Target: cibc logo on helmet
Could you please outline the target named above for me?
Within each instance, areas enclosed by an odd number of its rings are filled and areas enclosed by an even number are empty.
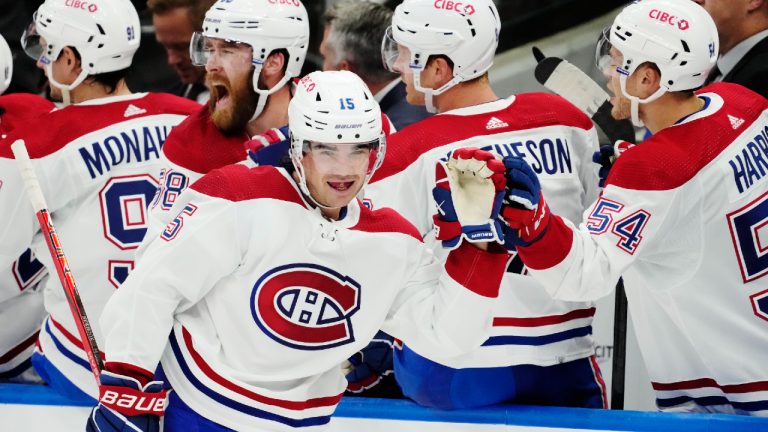
[[[461,13],[468,15],[473,15],[475,12],[475,8],[470,4],[466,4],[462,2],[458,1],[446,0],[436,0],[434,3],[434,7],[438,9],[449,10],[455,11]]]
[[[98,6],[94,3],[77,0],[65,0],[65,6],[69,7],[88,11],[92,13],[96,12],[98,10]]]
[[[300,8],[301,4],[299,0],[269,0],[267,1],[271,4],[288,5],[292,5]]]
[[[650,18],[673,26],[677,26],[680,30],[685,31],[690,27],[688,20],[678,18],[678,17],[667,12],[662,11],[658,9],[652,9],[649,13]]]

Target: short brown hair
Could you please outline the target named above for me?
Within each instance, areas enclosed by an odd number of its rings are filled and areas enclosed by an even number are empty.
[[[161,15],[178,8],[186,8],[189,21],[193,29],[197,30],[201,29],[205,14],[208,10],[217,0],[147,0],[147,8],[154,14]]]

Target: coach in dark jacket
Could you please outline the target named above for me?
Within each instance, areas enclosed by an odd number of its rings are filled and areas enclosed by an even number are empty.
[[[705,8],[713,18],[718,28],[720,43],[720,56],[716,66],[706,83],[716,81],[724,81],[740,84],[768,98],[768,0],[694,0]]]

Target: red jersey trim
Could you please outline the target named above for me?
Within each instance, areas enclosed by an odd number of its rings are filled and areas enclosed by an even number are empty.
[[[350,229],[353,230],[374,233],[388,233],[393,232],[400,233],[411,236],[422,243],[422,238],[416,227],[394,210],[390,208],[384,208],[373,211],[364,206],[362,203],[358,203],[361,210],[360,217],[358,223]]]
[[[564,314],[535,317],[495,317],[493,320],[493,327],[535,327],[559,324],[574,320],[586,318],[591,318],[595,315],[596,308],[592,308],[573,310]]]
[[[464,241],[458,248],[450,252],[445,263],[445,269],[451,278],[472,292],[485,297],[493,298],[497,297],[509,255],[505,253],[491,253],[480,249]]]
[[[234,383],[221,376],[208,365],[199,353],[195,350],[191,336],[187,329],[182,327],[182,333],[184,344],[196,366],[210,379],[225,388],[238,394],[255,401],[269,405],[291,410],[303,410],[312,408],[327,407],[335,407],[340,401],[343,393],[333,396],[314,398],[302,401],[294,401],[274,398],[253,392]]]
[[[500,133],[534,129],[555,125],[591,130],[593,126],[591,120],[574,106],[560,96],[544,93],[525,93],[516,96],[509,106],[500,110],[467,115],[449,114],[441,114],[429,117],[392,135],[388,141],[386,158],[383,165],[374,175],[371,182],[379,181],[404,170],[414,162],[423,154],[433,149],[474,137],[495,135]],[[488,128],[488,121],[494,117],[507,126]]]
[[[520,256],[527,267],[534,270],[542,270],[550,268],[560,263],[566,258],[572,247],[573,241],[573,231],[563,222],[562,218],[553,214],[551,218],[546,232],[541,239],[526,247],[518,247],[517,249]]]
[[[306,208],[306,205],[291,180],[282,174],[279,169],[271,166],[261,166],[250,168],[244,165],[238,164],[224,167],[210,172],[192,184],[191,188],[206,195],[235,202],[257,199],[274,199],[297,204]]]
[[[165,94],[148,93],[142,97],[126,99],[100,104],[72,105],[43,115],[36,121],[43,123],[45,127],[35,124],[16,127],[7,138],[10,142],[22,137],[26,142],[29,153],[31,158],[41,158],[56,152],[71,142],[88,134],[108,127],[123,121],[144,117],[160,115],[179,115],[188,116],[198,108],[199,104],[177,96]],[[145,110],[127,118],[123,115],[130,105]],[[13,158],[10,146],[3,146],[0,150],[0,157]]]
[[[768,381],[764,381],[736,384],[723,385],[711,378],[701,378],[697,379],[683,381],[667,383],[652,382],[653,390],[661,391],[688,390],[702,388],[719,388],[725,393],[745,393],[763,391],[768,391]]]
[[[696,94],[714,93],[722,98],[723,104],[718,110],[708,115],[664,129],[622,155],[611,170],[605,184],[633,190],[670,190],[685,184],[736,140],[757,118],[764,110],[768,109],[768,101],[743,87],[729,83],[717,83],[699,90]],[[729,115],[745,120],[744,126],[736,128],[732,127]]]

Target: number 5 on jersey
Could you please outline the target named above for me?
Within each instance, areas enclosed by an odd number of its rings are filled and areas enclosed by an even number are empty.
[[[185,216],[191,216],[197,211],[197,206],[191,204],[187,204],[183,210],[178,214],[174,220],[170,222],[160,236],[166,241],[172,241],[179,233],[183,227],[184,221]]]

